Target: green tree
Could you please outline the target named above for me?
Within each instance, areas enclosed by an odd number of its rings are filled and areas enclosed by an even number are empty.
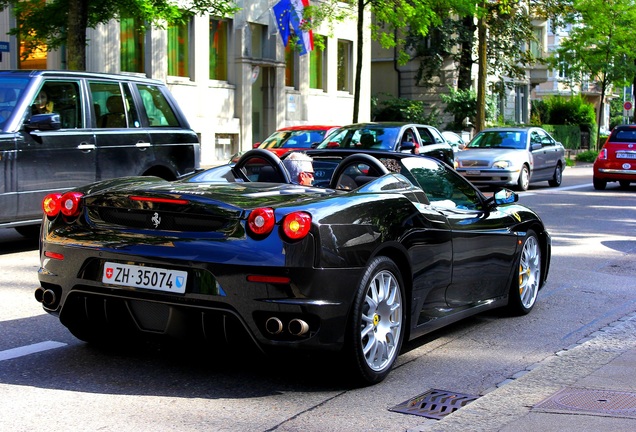
[[[172,24],[185,21],[196,15],[205,13],[224,17],[234,13],[239,9],[232,0],[198,0],[191,2],[177,2],[169,0],[53,0],[45,2],[41,0],[0,0],[0,11],[11,5],[19,26],[10,30],[8,34],[17,35],[26,49],[25,56],[45,45],[48,50],[54,50],[64,45],[66,47],[67,65],[70,70],[86,70],[86,29],[91,28],[114,19],[117,20],[123,16],[136,18],[143,22],[159,25]]]
[[[475,62],[479,64],[478,95],[474,116],[479,112],[479,119],[473,118],[479,129],[483,128],[486,117],[486,106],[488,102],[487,76],[507,77],[509,83],[526,78],[526,68],[541,60],[534,57],[528,47],[533,42],[537,42],[532,21],[534,18],[551,19],[555,22],[562,22],[561,15],[570,10],[569,0],[531,0],[525,3],[516,0],[481,1],[471,15],[463,15],[459,14],[446,19],[441,27],[432,30],[428,39],[414,35],[408,39],[408,45],[420,60],[418,82],[424,85],[437,75],[445,58],[451,58],[457,66],[457,90],[466,91],[473,87],[472,69]],[[506,91],[506,85],[497,85],[492,87],[490,93],[501,93]],[[460,123],[462,118],[456,117],[455,122]]]
[[[555,67],[565,68],[572,84],[583,85],[590,82],[596,83],[600,89],[601,96],[596,117],[597,128],[600,128],[605,96],[612,85],[622,86],[627,85],[634,81],[636,74],[635,60],[636,56],[636,46],[633,42],[636,38],[636,29],[634,25],[636,18],[636,9],[633,5],[633,0],[574,0],[573,6],[576,12],[567,18],[566,23],[572,26],[568,37],[562,40],[561,45],[549,61]]]
[[[333,0],[326,0],[306,11],[306,17],[312,26],[317,26],[324,22],[332,22],[346,19],[352,16],[356,18],[357,32],[357,55],[355,68],[353,122],[357,122],[360,100],[361,74],[363,65],[364,29],[370,25],[372,39],[378,41],[383,48],[395,48],[398,55],[398,63],[405,64],[410,59],[405,42],[407,34],[416,34],[424,37],[432,27],[441,25],[444,18],[456,13],[463,15],[470,14],[474,9],[474,2],[467,0],[352,0],[341,1]],[[370,12],[374,20],[370,23],[365,23],[364,18],[365,10]],[[349,9],[349,14],[342,14],[342,7]]]

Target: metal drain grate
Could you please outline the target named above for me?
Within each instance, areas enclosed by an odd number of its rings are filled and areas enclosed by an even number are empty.
[[[435,389],[430,389],[428,391],[395,406],[389,409],[391,411],[416,415],[438,420],[454,412],[478,398],[477,396]]]
[[[636,393],[616,391],[569,388],[565,388],[552,396],[536,405],[534,408],[539,410],[554,411],[569,411],[584,412],[592,414],[601,414],[607,416],[630,417],[636,418]]]

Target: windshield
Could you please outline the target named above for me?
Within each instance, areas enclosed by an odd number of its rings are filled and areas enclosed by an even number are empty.
[[[495,148],[518,149],[526,149],[527,133],[524,131],[487,131],[479,134],[468,144],[467,148],[473,149],[476,148]]]
[[[2,79],[0,82],[0,129],[3,129],[6,122],[12,115],[17,102],[28,83],[28,79],[10,78],[12,79]]]
[[[276,132],[266,139],[259,147],[262,148],[310,148],[312,144],[321,142],[325,136],[326,130],[297,130],[295,131],[280,131]]]
[[[319,149],[328,148],[355,148],[393,151],[396,146],[397,137],[400,131],[400,127],[383,127],[365,126],[364,128],[358,129],[342,128],[329,135],[318,147]]]

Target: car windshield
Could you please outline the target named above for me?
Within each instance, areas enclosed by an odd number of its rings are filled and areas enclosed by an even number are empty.
[[[349,148],[364,149],[385,150],[390,151],[394,150],[397,139],[400,129],[399,127],[383,127],[365,126],[364,128],[356,129],[342,128],[329,135],[318,147],[319,149],[332,148]]]
[[[326,130],[297,130],[293,131],[278,131],[269,136],[259,147],[262,148],[310,148],[312,144],[321,142],[325,136]]]
[[[524,131],[487,131],[479,134],[468,144],[467,148],[473,149],[478,148],[495,148],[518,149],[524,149],[526,146],[527,138],[527,133]]]
[[[3,79],[0,83],[0,129],[3,129],[6,122],[12,114],[17,102],[28,83],[28,79],[21,79],[11,78],[9,79]]]

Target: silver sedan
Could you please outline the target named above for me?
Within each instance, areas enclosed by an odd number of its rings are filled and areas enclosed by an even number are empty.
[[[478,133],[462,152],[456,153],[457,171],[467,179],[478,186],[510,186],[522,191],[527,189],[531,182],[548,181],[550,186],[556,187],[561,184],[563,170],[566,166],[565,153],[563,145],[550,136],[544,129],[537,127],[508,127],[487,129]]]

